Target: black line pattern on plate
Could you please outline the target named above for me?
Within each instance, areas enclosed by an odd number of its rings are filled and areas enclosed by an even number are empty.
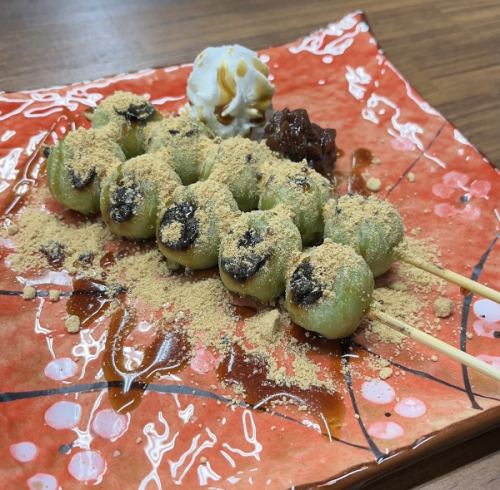
[[[102,390],[111,387],[119,387],[123,386],[123,382],[101,382],[90,384],[75,385],[52,389],[44,390],[34,390],[22,392],[8,392],[0,393],[0,403],[60,394],[79,393],[83,393]],[[168,385],[150,384],[146,387],[138,383],[133,383],[132,386],[143,390],[164,393],[191,394],[197,396],[203,396],[220,400],[229,403],[233,401],[219,395],[207,391],[196,389],[181,385]],[[68,291],[60,294],[61,296],[72,297],[70,296],[85,294],[99,296],[106,293],[106,288],[103,284],[101,290],[84,290]],[[359,449],[370,450],[368,447],[349,442],[331,435],[328,430],[328,434],[321,433],[330,439]],[[23,292],[19,291],[0,290],[0,295],[13,296],[22,296]],[[304,425],[302,422],[286,415],[274,412],[273,415]],[[246,403],[242,403],[239,405],[251,408],[257,411],[266,411],[259,406],[260,401],[256,406]],[[48,297],[48,291],[37,291],[36,297]],[[276,394],[272,398],[280,396],[283,394]],[[211,396],[204,394],[208,392]]]
[[[22,291],[14,290],[0,290],[0,297],[1,295],[8,296],[20,296],[24,293]]]
[[[448,124],[446,120],[438,130],[433,137],[426,147],[422,151],[410,164],[403,172],[396,182],[387,192],[384,199],[387,199],[394,189],[401,183],[404,178],[413,168],[421,159],[427,151],[429,151],[431,147],[439,136],[444,128]]]
[[[101,382],[66,386],[55,388],[17,392],[6,392],[0,393],[0,403],[6,403],[36,398],[47,397],[58,395],[82,393],[89,393],[101,391],[110,388],[121,388],[125,385],[123,381],[105,381]],[[233,400],[222,395],[209,391],[185,385],[151,384],[145,386],[141,383],[132,383],[131,389],[135,389],[165,394],[176,394],[207,398],[229,404],[234,404]],[[356,448],[369,451],[369,447],[356,444],[333,436],[328,436],[335,441]],[[289,416],[276,412],[272,412],[268,414],[274,416],[303,425],[301,421]],[[262,412],[269,413],[264,409],[244,402],[240,402],[239,406]]]
[[[125,384],[121,381],[104,381],[102,382],[74,385],[70,385],[57,388],[16,392],[6,392],[0,393],[0,403],[5,403],[28,399],[78,393],[84,393],[95,392],[110,388],[121,388]],[[193,395],[200,397],[208,398],[225,402],[231,402],[228,398],[222,396],[215,393],[183,385],[169,385],[151,384],[145,388],[144,386],[138,383],[133,383],[130,389],[136,389],[152,391],[163,393]]]
[[[94,291],[60,291],[60,297],[69,297],[75,294],[92,294]],[[5,296],[22,296],[24,291],[14,290],[0,290],[0,296],[4,295]],[[36,297],[42,297],[44,298],[49,296],[49,292],[44,290],[36,290]]]
[[[404,365],[394,361],[388,360],[391,365],[396,367],[402,370],[429,380],[436,382],[461,392],[466,392],[465,388],[446,381],[427,372],[408,367]],[[381,355],[364,345],[357,342],[353,342],[354,346],[372,354],[379,356]],[[473,392],[475,396],[500,402],[500,398],[498,398]]]
[[[351,336],[347,338],[341,339],[340,344],[342,358],[341,358],[343,370],[342,370],[354,412],[360,428],[377,462],[381,462],[385,457],[368,433],[360,414],[353,388],[348,354],[350,353],[349,347],[351,346],[352,341]]]
[[[460,342],[460,349],[466,353],[467,339],[467,327],[470,309],[473,297],[473,293],[470,293],[464,296],[462,307]],[[482,255],[479,261],[474,267],[470,279],[477,280],[482,272],[485,264],[497,241],[500,235],[496,234],[484,253]],[[482,410],[482,407],[477,402],[470,383],[470,378],[467,366],[462,365],[462,372],[465,389],[471,403],[472,408]]]
[[[106,286],[99,284],[99,289],[79,289],[71,291],[60,291],[60,297],[70,297],[74,295],[78,295],[101,296],[106,294],[108,290]],[[0,290],[0,296],[4,295],[7,296],[23,296],[23,290]],[[42,297],[44,298],[49,296],[49,291],[36,289],[36,297]],[[50,285],[48,283],[44,285]]]

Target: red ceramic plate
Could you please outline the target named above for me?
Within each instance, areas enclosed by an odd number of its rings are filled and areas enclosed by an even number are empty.
[[[5,264],[13,243],[0,238],[0,337],[3,347],[0,362],[0,416],[2,431],[0,478],[6,488],[78,488],[85,482],[109,488],[169,488],[173,486],[223,488],[283,488],[320,484],[338,486],[368,479],[441,448],[461,441],[498,424],[500,412],[500,385],[445,358],[429,363],[431,352],[421,347],[417,357],[403,350],[393,370],[402,373],[385,381],[366,381],[367,376],[377,377],[366,361],[369,350],[390,356],[392,346],[367,342],[362,336],[329,347],[347,352],[336,414],[338,427],[330,438],[321,433],[316,422],[298,412],[291,415],[271,414],[249,406],[227,406],[214,373],[215,360],[206,357],[150,387],[139,408],[124,416],[111,411],[101,370],[106,323],[94,322],[75,337],[66,333],[63,322],[66,300],[51,304],[42,296],[31,302],[19,297],[25,280],[35,280],[41,292],[55,283],[59,289],[72,290],[67,275],[48,273],[36,278],[17,276]],[[354,149],[369,148],[382,162],[369,168],[371,176],[382,179],[381,195],[397,205],[409,229],[419,227],[419,237],[432,237],[442,250],[442,265],[493,285],[498,280],[500,249],[496,241],[499,221],[499,175],[489,161],[415,91],[381,51],[362,14],[357,11],[295,43],[261,51],[262,59],[269,63],[276,88],[275,107],[305,107],[317,123],[338,129],[338,145],[345,151],[339,165],[347,164]],[[5,215],[13,204],[15,213],[45,185],[42,143],[52,143],[76,126],[86,124],[83,112],[117,89],[147,94],[160,110],[175,110],[186,102],[185,86],[190,64],[53,88],[0,95],[0,208]],[[438,337],[500,368],[500,305],[476,296],[461,296],[457,287],[449,286],[446,293],[460,308],[443,326]],[[405,177],[411,170],[414,183]],[[364,376],[349,376],[354,370]]]

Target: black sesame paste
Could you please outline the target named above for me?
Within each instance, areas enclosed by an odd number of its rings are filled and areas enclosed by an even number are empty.
[[[138,188],[136,184],[128,185],[126,186],[122,184],[115,188],[112,193],[111,196],[109,208],[109,214],[112,220],[119,223],[125,222],[130,219],[135,215],[139,193]]]
[[[250,253],[236,258],[222,258],[221,264],[224,271],[236,281],[242,283],[253,277],[265,264],[268,259],[268,255],[260,256],[254,253]]]
[[[237,242],[238,247],[242,247],[246,248],[253,247],[259,243],[263,241],[263,236],[254,228],[249,228],[243,235],[243,236],[239,238],[238,243]]]
[[[185,250],[191,247],[195,242],[199,235],[199,224],[195,214],[197,207],[194,203],[183,202],[177,203],[167,209],[164,213],[160,223],[160,237],[162,244],[174,250]],[[161,239],[161,230],[169,226],[174,223],[181,223],[181,233],[179,239],[175,241],[166,241]]]
[[[124,111],[115,110],[118,115],[122,116],[129,122],[144,123],[152,119],[155,113],[155,109],[152,105],[147,102],[140,104],[132,104]]]
[[[294,303],[302,306],[310,305],[315,303],[322,297],[323,293],[321,285],[313,276],[313,267],[309,260],[305,260],[297,267],[293,273],[290,281],[292,300]]]
[[[68,168],[68,176],[71,184],[74,189],[80,190],[84,188],[90,184],[96,176],[96,171],[94,167],[85,173],[87,174],[83,176],[79,173],[76,173],[73,168]]]

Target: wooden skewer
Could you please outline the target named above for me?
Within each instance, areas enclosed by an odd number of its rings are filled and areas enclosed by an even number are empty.
[[[402,255],[398,255],[398,260],[405,262],[448,281],[458,285],[467,290],[489,299],[500,304],[500,292],[466,277],[452,271],[433,264],[424,262]]]
[[[432,336],[388,314],[374,308],[369,310],[367,317],[372,320],[377,320],[381,321],[389,327],[421,343],[461,363],[500,382],[500,370],[479,359],[448,344],[439,339]]]

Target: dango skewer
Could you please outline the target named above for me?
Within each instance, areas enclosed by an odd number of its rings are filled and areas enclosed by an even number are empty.
[[[152,141],[147,140],[146,126],[161,117],[144,101],[132,102],[122,94],[117,94],[93,114],[93,126],[100,129],[75,131],[85,147],[87,140],[100,140],[100,154],[110,165],[98,165],[99,159],[80,151],[71,152],[81,141],[72,135],[60,145],[49,162],[49,184],[54,197],[66,206],[84,213],[95,213],[99,202],[105,221],[116,234],[132,238],[145,238],[153,235],[156,227],[162,252],[176,262],[195,268],[204,268],[214,264],[218,252],[221,279],[228,289],[266,302],[274,300],[286,289],[285,304],[292,319],[304,328],[317,332],[328,338],[338,338],[351,335],[364,317],[380,320],[387,326],[472,368],[499,381],[500,372],[486,363],[441,341],[382,311],[372,302],[373,278],[385,273],[395,260],[403,261],[499,303],[500,293],[451,271],[408,256],[399,245],[404,235],[403,223],[397,211],[387,202],[359,196],[344,196],[337,200],[329,200],[329,187],[323,177],[299,163],[283,162],[289,168],[270,172],[261,193],[258,188],[260,158],[268,159],[253,143],[247,142],[249,149],[240,165],[242,172],[227,171],[223,157],[225,146],[213,147],[203,165],[199,162],[180,180],[174,171],[185,160],[181,143],[174,153],[168,151],[159,131],[152,126]],[[211,211],[214,199],[206,189],[216,191],[218,181],[228,186],[226,200],[228,214],[236,213],[236,204],[244,211],[261,208],[237,217],[227,234],[215,233],[215,239],[203,248],[194,235],[200,231],[196,209]],[[302,244],[313,244],[323,231],[326,239],[322,246],[311,248],[300,254]],[[181,215],[175,206],[179,200],[192,206],[194,212]],[[181,189],[182,180],[187,185],[199,177],[208,182]],[[152,153],[135,157],[125,162],[123,153],[130,158],[142,152],[149,143]],[[177,136],[176,131],[168,127],[168,135]],[[214,208],[209,214],[220,221]],[[126,101],[126,109],[114,107]],[[155,171],[160,171],[162,177],[154,178]],[[292,261],[295,265],[291,272],[287,272]],[[87,155],[93,164],[87,165]]]
[[[372,300],[373,284],[373,275],[366,263],[352,248],[326,240],[322,245],[304,251],[287,276],[285,306],[293,321],[305,329],[319,333],[327,338],[334,339],[346,337],[354,333],[365,316],[369,319],[381,321],[387,326],[438,352],[494,379],[500,382],[500,371],[487,363],[432,336],[381,310],[377,302]]]
[[[407,263],[491,300],[500,303],[500,292],[452,271],[418,258],[413,258],[400,246],[404,236],[404,225],[398,212],[389,202],[378,199],[373,196],[366,198],[360,195],[345,195],[336,200],[332,199],[325,204],[323,212],[325,223],[325,237],[335,242],[352,246],[366,261],[376,278],[387,271],[395,260]]]

